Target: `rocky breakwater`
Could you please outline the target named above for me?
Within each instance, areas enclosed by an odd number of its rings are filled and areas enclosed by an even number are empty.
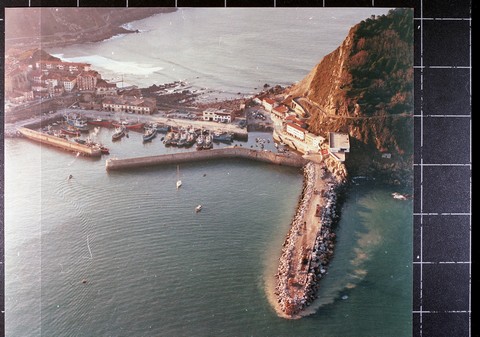
[[[335,234],[332,229],[339,217],[337,209],[337,194],[344,181],[344,170],[339,175],[331,173],[331,167],[325,163],[317,164],[310,162],[304,166],[304,186],[297,210],[290,229],[284,242],[276,278],[275,293],[277,302],[275,306],[279,316],[292,319],[300,318],[305,314],[304,310],[316,299],[320,280],[327,274],[328,266],[334,252]]]

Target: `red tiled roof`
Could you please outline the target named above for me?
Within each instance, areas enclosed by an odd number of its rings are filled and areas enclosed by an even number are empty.
[[[308,131],[295,124],[291,123],[287,123],[287,126],[290,126],[304,133]]]
[[[267,103],[272,105],[273,104],[276,102],[272,99],[268,98],[264,98],[263,101],[267,102]]]

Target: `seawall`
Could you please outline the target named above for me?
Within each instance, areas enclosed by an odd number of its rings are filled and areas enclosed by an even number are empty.
[[[232,147],[228,148],[216,149],[191,152],[187,152],[135,158],[119,159],[113,159],[111,158],[106,161],[106,170],[118,170],[163,165],[176,164],[188,162],[212,160],[227,158],[242,158],[279,165],[297,167],[301,167],[306,164],[307,160],[299,156],[292,154],[283,154],[266,151],[261,151],[239,147]]]
[[[100,157],[101,153],[100,149],[91,147],[81,144],[74,143],[64,139],[32,130],[27,128],[21,127],[17,130],[25,137],[38,142],[49,145],[69,151],[74,152],[78,152],[84,155],[92,157]]]

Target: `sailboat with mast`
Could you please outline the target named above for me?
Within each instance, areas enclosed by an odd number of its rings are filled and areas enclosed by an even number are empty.
[[[179,167],[177,164],[177,177],[176,188],[178,189],[182,186],[182,182],[179,175]]]

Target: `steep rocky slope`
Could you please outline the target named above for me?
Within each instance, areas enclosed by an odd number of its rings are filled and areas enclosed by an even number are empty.
[[[413,148],[413,12],[409,9],[398,9],[390,11],[387,15],[370,18],[353,27],[340,47],[328,55],[302,80],[286,91],[294,96],[302,96],[308,99],[307,107],[312,115],[308,122],[310,131],[320,134],[325,134],[329,131],[340,131],[347,132],[351,135],[352,152],[346,165],[356,173],[374,170],[387,172],[392,169],[399,173],[403,170],[406,175],[411,171]],[[389,153],[393,156],[388,160],[381,157],[381,153]]]

